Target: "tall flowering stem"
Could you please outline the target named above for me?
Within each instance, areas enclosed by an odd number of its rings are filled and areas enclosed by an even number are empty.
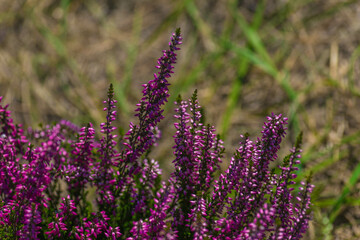
[[[174,210],[173,216],[174,216],[173,228],[177,230],[180,238],[191,238],[192,234],[190,230],[191,219],[187,217],[191,212],[191,205],[190,203],[196,190],[196,184],[198,177],[197,160],[194,149],[195,147],[195,141],[194,134],[195,130],[193,127],[197,125],[199,119],[197,119],[195,113],[193,116],[192,127],[189,123],[192,116],[187,112],[188,104],[186,101],[182,101],[180,95],[176,103],[180,106],[175,111],[178,113],[174,116],[180,121],[174,124],[177,131],[174,137],[175,141],[174,152],[175,158],[173,162],[175,166],[175,170],[172,176],[176,185],[177,192],[178,206]]]
[[[270,181],[271,176],[269,168],[269,163],[277,158],[276,154],[280,146],[281,141],[285,133],[286,118],[272,114],[264,124],[262,133],[263,135],[261,140],[258,139],[256,143],[247,150],[248,152],[244,159],[239,159],[244,165],[238,169],[238,176],[240,181],[235,187],[236,191],[234,200],[230,202],[230,206],[228,209],[228,219],[232,219],[235,223],[244,225],[248,224],[251,219],[251,215],[266,202],[266,194],[270,193],[272,187],[269,181]]]
[[[134,199],[138,198],[136,186],[134,180],[138,174],[142,172],[139,157],[149,150],[154,144],[157,139],[158,132],[157,125],[163,117],[162,115],[163,111],[162,106],[166,103],[169,96],[169,92],[168,88],[169,84],[168,80],[171,76],[177,57],[176,51],[181,49],[177,46],[180,46],[182,38],[178,28],[171,38],[169,45],[169,49],[163,51],[163,55],[158,59],[156,68],[160,71],[154,74],[154,79],[143,85],[143,97],[137,105],[136,114],[139,124],[130,123],[130,128],[125,137],[123,144],[124,147],[117,158],[119,163],[116,180],[117,189],[115,191],[114,196],[121,196],[118,205],[118,215],[125,215],[129,219],[135,220],[130,211],[126,208],[122,207],[123,203],[131,202],[135,204]],[[121,224],[125,224],[123,220],[119,220]]]
[[[241,176],[240,171],[246,171],[249,164],[248,159],[252,157],[253,142],[249,139],[246,133],[244,141],[240,143],[240,146],[237,150],[232,158],[229,166],[225,173],[220,174],[219,179],[215,181],[214,190],[211,201],[208,204],[208,221],[211,222],[215,219],[220,218],[223,214],[223,208],[229,204],[229,199],[231,205],[231,199],[227,197],[233,192],[239,191],[239,185]]]
[[[169,84],[167,79],[171,77],[176,60],[177,54],[174,52],[181,49],[177,46],[181,44],[182,38],[180,32],[178,28],[171,38],[169,45],[169,49],[163,51],[163,55],[158,59],[156,68],[160,70],[154,74],[154,79],[143,85],[144,86],[143,93],[143,97],[137,105],[136,114],[139,120],[139,124],[137,125],[131,123],[130,128],[126,135],[126,142],[123,144],[126,146],[126,150],[122,152],[120,170],[121,175],[122,177],[125,171],[130,175],[138,171],[138,165],[136,161],[138,157],[153,145],[153,130],[163,117],[162,114],[164,110],[161,107],[166,103],[169,96],[168,89]],[[129,168],[129,164],[134,164],[133,166]]]
[[[116,108],[115,103],[117,102],[114,98],[114,91],[113,86],[111,83],[108,92],[108,100],[103,102],[107,105],[103,110],[107,112],[106,118],[106,122],[100,124],[101,129],[101,133],[105,135],[100,141],[101,145],[98,152],[100,155],[100,161],[95,164],[93,179],[95,180],[95,185],[97,188],[97,192],[99,196],[97,199],[98,207],[99,205],[100,210],[104,210],[108,215],[114,214],[114,209],[116,206],[116,200],[114,194],[118,186],[114,184],[116,181],[116,177],[114,167],[117,166],[116,157],[119,155],[115,147],[117,143],[115,140],[117,135],[112,134],[116,129],[116,127],[112,126],[112,122],[116,120],[116,112],[114,109]]]
[[[78,138],[78,141],[71,145],[73,149],[70,156],[69,161],[63,168],[65,179],[68,185],[68,191],[70,195],[71,199],[75,200],[75,205],[77,205],[82,216],[85,215],[87,206],[89,204],[85,201],[87,195],[86,188],[86,184],[91,181],[91,170],[94,164],[94,160],[92,155],[92,151],[94,148],[94,139],[95,131],[90,122],[87,127],[81,128]]]
[[[178,203],[175,207],[173,215],[174,219],[173,226],[178,233],[179,238],[191,238],[205,233],[206,218],[200,220],[199,216],[206,216],[205,200],[214,180],[213,173],[219,169],[219,165],[223,151],[224,151],[221,140],[217,138],[214,127],[208,125],[204,126],[201,122],[201,113],[197,98],[197,92],[196,90],[189,101],[182,101],[180,95],[176,103],[179,107],[175,110],[177,114],[175,116],[179,122],[174,124],[176,129],[174,152],[175,158],[173,162],[175,166],[175,170],[172,177],[176,183]]]

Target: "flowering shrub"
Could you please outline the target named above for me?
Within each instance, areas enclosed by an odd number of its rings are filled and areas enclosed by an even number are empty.
[[[143,96],[136,108],[137,124],[131,123],[124,139],[114,134],[115,128],[112,124],[116,117],[114,94],[111,84],[105,104],[106,120],[101,126],[102,139],[95,141],[95,131],[90,123],[85,127],[79,128],[70,122],[62,121],[52,126],[47,126],[40,130],[29,129],[26,136],[21,126],[14,124],[7,106],[0,105],[0,239],[233,239],[300,239],[307,229],[310,211],[310,195],[313,188],[308,179],[296,194],[293,187],[300,156],[300,137],[277,171],[270,171],[269,164],[275,160],[286,130],[287,119],[281,115],[272,114],[264,124],[261,139],[252,142],[247,135],[243,136],[239,148],[235,151],[227,171],[220,173],[220,165],[224,149],[213,125],[203,125],[196,90],[189,101],[177,100],[173,162],[175,169],[167,181],[162,181],[158,161],[148,158],[151,148],[161,135],[156,125],[162,120],[162,107],[169,97],[167,80],[171,75],[181,40],[180,29],[173,34],[169,47],[158,61],[158,72],[151,81],[144,85]],[[92,201],[88,196],[90,189],[97,197]]]

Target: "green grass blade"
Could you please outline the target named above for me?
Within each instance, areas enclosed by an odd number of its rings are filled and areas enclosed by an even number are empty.
[[[257,5],[254,15],[251,25],[251,28],[255,30],[259,28],[261,25],[263,21],[264,14],[265,8],[266,7],[265,0],[261,0]]]
[[[360,141],[360,131],[359,131],[357,132],[356,132],[347,136],[343,137],[339,143],[334,145],[333,146],[319,151],[319,149],[315,146],[308,150],[303,156],[301,160],[304,164],[305,163],[313,159],[315,159],[323,156],[327,154],[336,149],[337,149],[346,144],[352,143]]]
[[[275,68],[275,64],[273,63],[271,58],[268,53],[260,37],[257,33],[256,30],[251,27],[246,21],[241,14],[237,11],[237,6],[236,8],[237,1],[232,1],[229,6],[230,12],[234,18],[244,34],[248,42],[254,49],[257,54],[266,61],[269,66],[270,64],[272,68]]]
[[[336,198],[331,198],[327,199],[315,200],[314,205],[321,208],[327,208],[331,207],[335,205],[338,199]],[[346,197],[344,200],[345,203],[349,206],[360,206],[360,199],[351,197]]]
[[[248,59],[238,56],[235,62],[238,62],[235,67],[237,68],[237,75],[232,85],[231,91],[229,96],[228,96],[226,108],[223,114],[220,127],[220,131],[223,139],[225,140],[228,130],[230,126],[231,118],[238,102],[240,94],[242,83],[243,78],[248,74],[250,65]],[[264,0],[262,0],[257,6],[251,26],[251,28],[255,30],[259,28],[263,19],[263,15],[265,8]],[[247,41],[246,48],[250,47]],[[226,36],[223,36],[222,39],[226,39]]]
[[[316,174],[322,171],[326,170],[326,169],[345,157],[347,157],[349,153],[347,150],[342,150],[344,151],[341,151],[337,154],[330,154],[332,155],[328,158],[318,163],[313,166],[306,169],[298,173],[297,179],[302,179],[306,176],[310,174],[311,171],[314,174]]]
[[[341,194],[336,201],[331,210],[329,214],[329,219],[332,224],[341,211],[341,207],[345,204],[345,199],[347,195],[351,192],[360,177],[360,163],[358,163],[353,172],[347,184],[343,189]]]
[[[223,40],[222,45],[223,43],[224,48],[230,48],[235,54],[239,55],[244,58],[251,62],[258,67],[268,74],[274,77],[276,77],[278,72],[276,68],[273,67],[273,66],[263,59],[258,55],[249,49],[244,47],[240,47],[236,45],[232,42],[228,40]]]

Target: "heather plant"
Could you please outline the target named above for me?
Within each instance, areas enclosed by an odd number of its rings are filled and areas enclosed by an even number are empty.
[[[301,145],[301,134],[297,139],[296,144],[277,169],[271,169],[270,164],[278,159],[277,152],[286,133],[287,119],[281,115],[271,114],[264,124],[261,137],[253,142],[246,133],[231,159],[229,167],[222,173],[220,166],[224,153],[223,143],[213,126],[204,124],[196,90],[188,102],[180,97],[176,100],[175,128],[173,157],[174,171],[167,180],[161,178],[162,172],[157,161],[150,158],[151,150],[161,135],[157,125],[163,118],[163,106],[169,97],[168,80],[172,73],[182,38],[179,29],[171,37],[169,47],[158,60],[158,72],[154,75],[154,79],[143,85],[143,95],[135,110],[138,121],[129,125],[129,129],[124,137],[117,136],[113,124],[116,119],[116,102],[112,85],[110,85],[104,109],[106,116],[105,122],[100,125],[102,137],[97,140],[92,123],[80,128],[67,121],[45,126],[39,130],[29,129],[26,135],[21,126],[14,124],[7,106],[0,105],[0,239],[234,239],[300,239],[306,232],[310,218],[310,196],[313,188],[308,177],[298,190],[294,190],[297,166],[300,162]],[[96,194],[95,200],[88,196],[91,188]]]

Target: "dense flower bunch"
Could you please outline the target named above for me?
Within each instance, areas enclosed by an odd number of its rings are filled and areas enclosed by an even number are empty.
[[[299,162],[301,136],[279,168],[271,171],[270,164],[278,158],[277,153],[286,131],[286,118],[281,115],[272,114],[264,124],[261,138],[253,141],[245,134],[225,173],[220,171],[220,165],[224,150],[221,139],[216,135],[214,127],[203,123],[196,91],[188,102],[177,98],[173,164],[175,168],[168,180],[161,180],[161,171],[157,161],[148,157],[160,134],[157,125],[162,118],[162,108],[169,96],[167,80],[171,75],[181,40],[180,29],[172,36],[169,46],[158,61],[158,72],[151,81],[144,85],[143,96],[136,108],[137,124],[131,123],[125,137],[117,137],[113,123],[116,119],[116,113],[113,87],[111,85],[105,103],[106,121],[100,125],[103,137],[96,141],[93,124],[80,128],[64,120],[52,126],[48,125],[39,130],[29,129],[27,136],[20,126],[13,123],[8,106],[0,105],[0,239],[198,239],[300,239],[306,231],[310,217],[310,197],[313,187],[307,179],[298,190],[294,190],[297,166]]]

